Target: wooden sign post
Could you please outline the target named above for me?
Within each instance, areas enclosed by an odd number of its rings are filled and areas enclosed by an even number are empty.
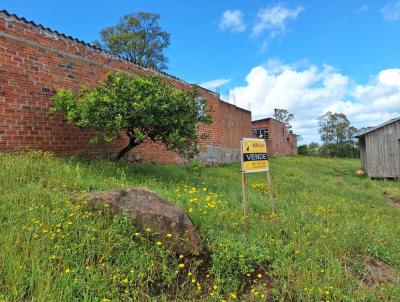
[[[266,144],[265,140],[261,139],[249,138],[241,138],[241,153],[242,175],[243,208],[243,216],[245,229],[248,229],[248,202],[246,180],[246,173],[262,172],[266,173],[272,210],[275,215],[276,212],[275,201],[273,196],[271,174],[270,174],[268,158]]]

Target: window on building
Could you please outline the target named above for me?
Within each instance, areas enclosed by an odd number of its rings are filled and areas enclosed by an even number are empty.
[[[258,138],[262,138],[266,140],[269,140],[269,132],[268,128],[254,128],[253,131],[253,135],[257,137]]]

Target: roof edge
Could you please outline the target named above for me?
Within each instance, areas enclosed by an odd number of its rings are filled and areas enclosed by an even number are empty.
[[[365,130],[360,133],[359,133],[354,136],[355,138],[359,138],[374,131],[378,129],[386,126],[396,122],[399,121],[400,121],[400,117],[398,117],[389,120],[374,127],[370,127],[370,128]]]
[[[266,118],[259,119],[255,120],[252,120],[252,123],[257,122],[271,120],[273,120],[279,123],[284,124],[286,123],[279,121],[276,119],[272,117],[268,117]]]
[[[246,109],[238,106],[229,102],[225,101],[221,99],[220,98],[220,102],[234,107],[240,110],[245,111],[251,113],[251,110]]]

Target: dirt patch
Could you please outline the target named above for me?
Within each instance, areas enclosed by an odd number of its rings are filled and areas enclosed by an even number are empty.
[[[369,271],[364,277],[363,282],[369,286],[373,286],[377,284],[386,283],[395,283],[399,281],[399,277],[397,274],[396,270],[392,267],[375,259],[369,259],[364,262],[366,267]]]
[[[376,259],[367,257],[363,257],[353,261],[348,265],[346,265],[344,269],[346,273],[356,277],[366,286],[370,288],[374,288],[378,289],[378,285],[383,284],[395,284],[399,282],[399,276],[396,270],[391,266]]]
[[[400,208],[400,197],[396,196],[393,195],[386,192],[384,192],[384,200],[390,205],[396,208]]]

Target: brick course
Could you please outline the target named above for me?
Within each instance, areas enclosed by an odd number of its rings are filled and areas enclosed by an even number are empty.
[[[51,105],[51,98],[58,89],[62,88],[77,91],[84,85],[94,85],[105,78],[108,73],[120,71],[144,75],[159,73],[169,82],[179,89],[189,89],[194,86],[174,77],[115,57],[83,42],[19,18],[4,11],[0,11],[0,151],[19,151],[27,149],[38,149],[51,151],[59,154],[74,155],[81,153],[93,155],[109,154],[114,155],[127,144],[128,140],[125,134],[121,134],[112,144],[89,144],[95,132],[91,130],[78,129],[68,124],[61,115],[50,116],[48,110]],[[208,137],[200,143],[205,147],[210,146],[226,149],[239,150],[239,137],[251,136],[251,112],[220,100],[218,95],[198,86],[199,93],[207,100],[208,107],[212,110],[213,124],[200,126],[200,134],[208,133]],[[135,148],[134,152],[143,160],[167,163],[176,162],[180,160],[174,152],[166,151],[164,145],[148,142]]]

